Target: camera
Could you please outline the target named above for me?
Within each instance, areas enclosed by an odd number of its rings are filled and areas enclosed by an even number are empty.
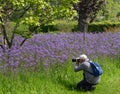
[[[79,62],[79,59],[72,59],[72,62]]]

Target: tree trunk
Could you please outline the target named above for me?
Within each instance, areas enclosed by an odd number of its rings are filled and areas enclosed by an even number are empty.
[[[79,32],[83,32],[83,39],[86,45],[86,34],[88,31],[88,17],[84,16],[83,14],[79,14],[78,25],[78,30]]]
[[[83,15],[84,14],[79,14],[78,25],[78,31],[83,32],[85,32],[85,34],[88,30],[88,18]]]

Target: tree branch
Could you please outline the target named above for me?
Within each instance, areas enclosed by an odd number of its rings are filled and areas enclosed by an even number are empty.
[[[20,23],[16,23],[16,24],[13,31],[11,39],[11,46],[13,44],[13,40],[14,38],[15,32],[19,24]]]
[[[3,50],[4,48],[2,44],[1,43],[0,46]]]
[[[3,30],[2,34],[3,32],[4,42],[6,40],[8,46],[9,48],[11,44],[9,40],[6,32],[5,25],[4,24],[1,25]],[[0,16],[0,21],[3,22],[2,18]]]
[[[20,46],[22,46],[28,38],[25,38],[20,44]]]
[[[19,22],[17,22],[14,28],[11,39],[11,46],[13,43],[13,41],[16,30],[19,25]],[[26,12],[27,11],[29,10],[31,6],[28,6],[28,7],[24,9],[23,13],[21,14],[19,18],[22,18]]]

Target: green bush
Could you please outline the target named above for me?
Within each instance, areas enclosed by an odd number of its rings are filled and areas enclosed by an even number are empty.
[[[90,24],[89,24],[88,28],[88,32],[104,32],[109,29],[112,28],[120,28],[120,22],[94,22]],[[72,30],[73,31],[78,31],[77,26],[76,24]]]
[[[53,31],[57,31],[58,30],[55,24],[47,24],[49,25],[45,25],[41,27],[40,28],[39,32],[47,33],[48,32]]]
[[[57,29],[58,27],[58,31],[62,32],[60,31],[64,32],[68,32],[72,31],[72,27],[73,29],[74,27],[77,23],[77,21],[69,20],[56,20],[55,22],[56,24]]]

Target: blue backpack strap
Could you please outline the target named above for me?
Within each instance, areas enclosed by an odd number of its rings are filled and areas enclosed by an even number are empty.
[[[92,75],[94,75],[94,73],[86,70],[83,71],[85,71]],[[93,61],[88,61],[90,63]],[[90,65],[91,67],[91,64]]]
[[[97,77],[98,76],[100,76],[103,72],[101,67],[98,63],[90,61],[91,62],[89,62],[92,68],[93,74],[93,75]]]

